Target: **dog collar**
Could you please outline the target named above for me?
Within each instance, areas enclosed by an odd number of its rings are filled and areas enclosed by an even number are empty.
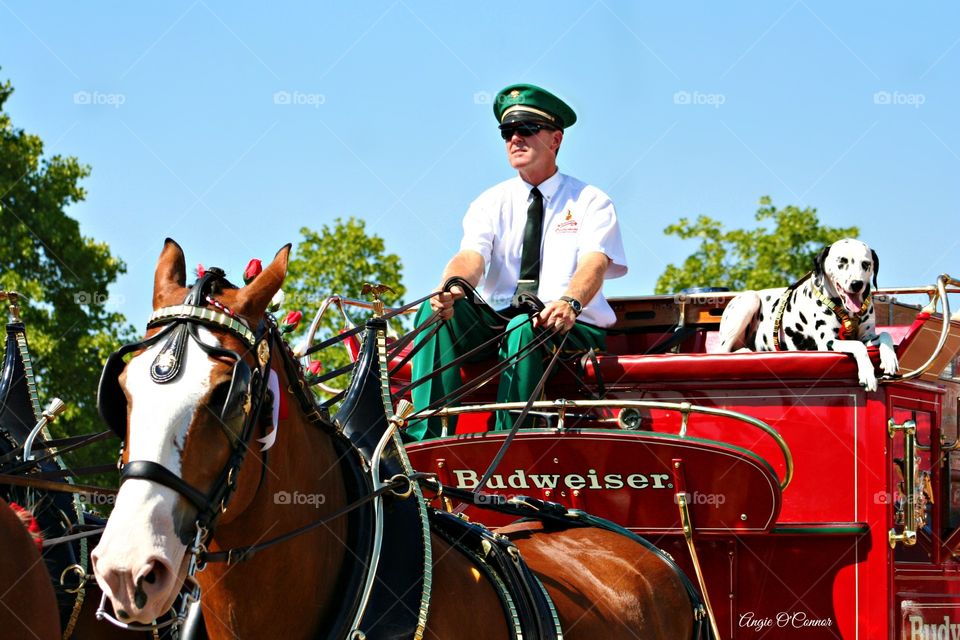
[[[866,315],[872,299],[872,293],[865,296],[858,313],[853,317],[842,307],[826,296],[820,288],[813,286],[813,292],[821,302],[837,316],[841,323],[841,330],[838,336],[839,339],[846,339],[850,336],[856,336],[861,322]],[[786,300],[798,287],[812,276],[814,272],[809,272],[785,290],[778,302],[774,318],[773,343],[776,351],[783,350],[780,338],[782,319],[786,305]]]
[[[856,336],[861,322],[865,316],[871,302],[872,293],[865,296],[859,310],[855,316],[851,317],[845,308],[837,304],[823,293],[819,288],[814,287],[814,292],[820,301],[830,309],[838,318],[841,322],[841,331],[838,337],[841,339],[846,339],[850,336]]]

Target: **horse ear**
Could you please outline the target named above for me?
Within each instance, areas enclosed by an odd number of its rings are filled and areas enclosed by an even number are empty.
[[[244,316],[251,319],[258,318],[262,315],[273,297],[280,288],[286,275],[291,244],[287,244],[280,249],[271,263],[247,285],[238,291],[237,307]]]
[[[872,258],[873,262],[873,283],[874,289],[878,288],[877,279],[879,268],[879,260],[878,255],[875,250],[871,249]]]
[[[153,300],[154,309],[159,308],[167,292],[172,289],[183,289],[186,284],[186,267],[183,251],[179,244],[167,237],[156,267]]]

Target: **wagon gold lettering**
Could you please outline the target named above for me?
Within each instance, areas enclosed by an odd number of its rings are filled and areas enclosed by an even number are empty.
[[[579,473],[557,474],[544,474],[528,473],[521,468],[508,473],[492,475],[485,485],[484,489],[504,490],[508,489],[521,490],[550,490],[560,488],[575,490],[589,489],[596,490],[616,490],[626,488],[638,490],[651,489],[671,489],[673,485],[669,481],[669,474],[661,473],[648,474],[642,473],[621,474],[617,473],[606,474],[601,477],[595,469],[589,469],[586,474]],[[452,469],[456,486],[461,489],[473,490],[477,488],[480,478],[477,471],[470,469]]]
[[[925,640],[929,639],[960,640],[960,623],[952,622],[949,615],[944,615],[942,619],[942,623],[927,621],[922,615],[910,615],[908,621],[910,628],[910,640]]]

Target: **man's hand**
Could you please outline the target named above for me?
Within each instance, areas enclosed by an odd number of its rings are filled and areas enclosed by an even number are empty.
[[[535,327],[542,327],[547,330],[556,330],[563,334],[571,330],[576,322],[576,315],[571,305],[565,301],[558,300],[548,303],[545,307],[539,314],[534,317],[533,322]]]
[[[471,287],[476,287],[483,275],[485,267],[484,258],[478,253],[470,249],[459,251],[450,261],[445,268],[440,285],[437,290],[442,292],[430,299],[431,309],[435,312],[439,312],[441,320],[448,320],[452,318],[454,313],[453,305],[455,301],[465,297],[465,293],[462,287],[454,285],[449,291],[442,291],[445,284],[453,277],[463,278]]]
[[[438,312],[441,320],[448,320],[452,318],[454,313],[453,305],[455,301],[465,297],[465,293],[461,286],[453,285],[449,292],[442,292],[438,295],[430,298],[430,304],[433,311]]]
[[[600,290],[607,269],[611,261],[603,252],[590,252],[580,257],[577,268],[573,275],[564,295],[576,299],[585,307]],[[548,330],[556,330],[564,334],[572,329],[576,321],[577,316],[570,303],[563,300],[557,300],[547,304],[544,310],[534,317],[534,326],[540,326]]]

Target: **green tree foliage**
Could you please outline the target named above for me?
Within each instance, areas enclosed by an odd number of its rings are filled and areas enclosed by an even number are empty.
[[[77,221],[66,214],[66,209],[86,196],[79,182],[91,172],[74,157],[43,157],[43,140],[14,126],[4,106],[14,90],[9,81],[0,84],[0,225],[4,240],[0,245],[0,289],[19,292],[23,297],[21,307],[43,404],[54,396],[62,398],[69,407],[53,429],[59,435],[91,434],[104,428],[96,412],[95,391],[105,357],[133,332],[122,315],[107,308],[109,286],[125,269],[124,263],[112,255],[107,245],[82,235]],[[76,453],[72,462],[84,464],[110,462],[117,451],[116,439]]]
[[[778,210],[767,196],[763,196],[755,217],[759,224],[758,228],[724,230],[722,223],[708,216],[699,216],[695,222],[684,218],[666,228],[664,233],[686,239],[699,239],[701,245],[679,267],[670,263],[658,279],[655,291],[659,294],[675,293],[685,288],[707,286],[727,287],[732,290],[758,289],[786,286],[812,269],[814,256],[825,246],[841,238],[859,236],[858,227],[830,227],[821,225],[815,208],[801,208],[791,205]],[[773,224],[772,229],[766,226],[767,221]]]
[[[402,265],[399,256],[385,252],[384,240],[378,236],[367,234],[364,221],[350,216],[345,220],[339,217],[330,225],[324,225],[319,232],[304,227],[300,230],[303,238],[290,261],[284,289],[286,295],[285,310],[302,310],[304,317],[301,325],[290,341],[296,345],[305,334],[314,315],[326,298],[338,294],[344,298],[369,299],[361,294],[363,283],[385,284],[393,290],[381,296],[388,306],[402,300],[406,290],[402,283]],[[344,321],[338,310],[332,307],[326,312],[316,336],[316,342],[329,337],[344,327]],[[325,371],[331,371],[349,362],[345,349],[337,345],[315,355],[314,359],[322,361]],[[359,324],[369,317],[369,313],[354,307],[347,307],[347,311],[353,321]],[[345,376],[329,383],[334,386],[346,385]]]

